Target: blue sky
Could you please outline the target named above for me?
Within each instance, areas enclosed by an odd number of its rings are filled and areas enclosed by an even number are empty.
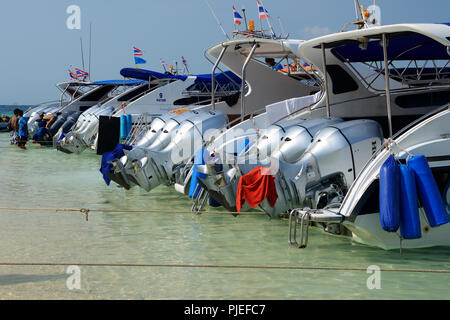
[[[86,66],[88,61],[89,22],[92,22],[92,51],[91,74],[94,80],[120,78],[120,68],[133,66],[132,45],[144,51],[144,57],[147,61],[145,68],[161,71],[160,57],[172,64],[176,59],[181,66],[181,56],[186,57],[191,73],[209,73],[212,66],[202,57],[205,49],[225,39],[207,5],[205,0],[137,0],[133,1],[115,0],[16,0],[2,2],[0,6],[0,35],[1,39],[0,60],[0,104],[35,104],[45,101],[58,99],[58,91],[55,87],[55,83],[68,80],[68,66],[81,67],[80,36],[83,40]],[[284,30],[290,33],[290,38],[307,39],[328,33],[339,32],[343,25],[355,18],[353,0],[263,0],[264,5],[271,15],[273,27],[277,33],[281,31],[279,19]],[[449,22],[450,0],[376,0],[382,11],[381,24],[413,22]],[[228,34],[233,30],[232,4],[238,9],[245,8],[248,20],[254,19],[258,27],[256,0],[208,0]],[[66,26],[67,15],[66,10],[69,5],[78,5],[81,10],[81,30],[69,30]],[[374,0],[360,0],[361,5],[371,5]]]

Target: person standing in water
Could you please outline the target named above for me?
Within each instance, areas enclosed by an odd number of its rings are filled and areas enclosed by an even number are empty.
[[[19,137],[18,146],[19,148],[26,149],[25,145],[28,139],[28,125],[27,127],[28,118],[27,118],[23,116],[23,112],[21,109],[20,112],[18,114],[19,121],[18,126],[19,126],[18,133]]]
[[[14,116],[10,118],[8,125],[8,129],[10,132],[10,143],[11,145],[15,145],[18,144],[18,140],[19,138],[18,134],[19,126],[18,122],[19,122],[18,114],[20,110],[21,109],[14,109]]]

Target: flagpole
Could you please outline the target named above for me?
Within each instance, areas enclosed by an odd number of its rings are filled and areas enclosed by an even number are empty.
[[[270,22],[270,19],[267,11],[266,10],[262,1],[260,1],[260,2],[263,7],[264,13],[265,13],[267,22],[273,37],[275,37],[275,34]]]
[[[285,32],[282,24],[281,21],[280,17],[278,17],[278,19],[280,27],[282,34],[286,33]]]
[[[228,41],[229,40],[230,40],[229,36],[228,35],[223,28],[223,27],[220,21],[217,17],[214,11],[207,0],[205,0],[205,1],[214,17],[220,28],[224,34]]]
[[[82,38],[80,36],[80,46],[81,50],[82,66],[83,70],[85,70],[84,59],[83,46],[82,42]]]
[[[91,33],[92,29],[92,22],[90,22],[90,30],[89,47],[89,74],[88,76],[90,81],[91,77],[91,47],[92,31]]]
[[[248,27],[246,18],[245,9],[246,8],[242,8],[243,15],[245,26],[245,30],[243,31],[248,31]]]

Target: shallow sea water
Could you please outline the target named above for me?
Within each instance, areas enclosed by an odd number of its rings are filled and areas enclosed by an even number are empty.
[[[386,251],[354,243],[348,238],[329,235],[316,228],[310,228],[308,248],[304,249],[290,248],[287,242],[288,223],[286,219],[270,219],[264,215],[241,216],[181,213],[114,213],[92,212],[86,222],[82,213],[46,211],[16,211],[0,210],[0,299],[282,299],[450,299],[450,274],[390,272],[381,272],[381,289],[368,290],[366,283],[370,274],[364,271],[203,268],[181,267],[137,267],[81,266],[81,289],[69,290],[67,286],[67,266],[5,266],[6,263],[118,264],[167,264],[285,266],[300,266],[366,268],[371,265],[389,269],[423,269],[450,270],[450,248],[444,247],[412,250]],[[78,155],[62,153],[50,148],[40,148],[28,142],[26,151],[9,145],[9,133],[0,133],[0,208],[75,208],[140,210],[144,209],[189,211],[192,203],[187,197],[176,192],[173,188],[162,186],[149,193],[137,188],[127,191],[114,185],[106,186],[99,172],[101,158],[91,152]]]

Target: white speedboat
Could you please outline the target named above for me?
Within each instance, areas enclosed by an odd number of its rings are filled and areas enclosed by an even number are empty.
[[[62,132],[67,133],[76,122],[81,113],[102,102],[108,100],[117,93],[118,88],[122,86],[122,81],[120,84],[108,81],[104,82],[80,82],[66,82],[57,84],[57,86],[62,92],[61,98],[59,103],[45,104],[29,111],[30,116],[28,121],[29,129],[29,133],[32,135],[38,131],[38,127],[37,120],[41,114],[47,115],[51,113],[55,115],[56,119],[48,130],[49,138],[44,141],[40,141],[40,144],[53,145],[60,136]],[[68,95],[69,99],[64,100]]]
[[[384,121],[378,121],[386,124],[384,137],[390,137],[368,160],[356,173],[350,183],[336,185],[335,189],[319,187],[315,193],[321,195],[314,201],[304,195],[311,191],[303,185],[303,198],[297,197],[299,208],[292,210],[290,216],[290,243],[305,248],[307,241],[307,226],[310,222],[324,227],[327,231],[351,236],[355,241],[385,249],[426,247],[444,245],[450,245],[449,190],[450,146],[449,125],[450,81],[448,65],[450,61],[450,26],[445,24],[405,24],[371,28],[367,30],[348,32],[312,40],[299,49],[300,53],[316,48],[325,47],[353,70],[359,77],[364,85],[373,91],[377,90],[386,99]],[[414,200],[412,205],[418,208],[417,229],[414,237],[405,236],[402,227],[408,226],[408,220],[401,221],[400,228],[394,228],[392,233],[383,229],[380,215],[380,203],[386,203],[381,193],[385,194],[386,190],[380,187],[380,169],[392,153],[402,163],[414,156],[425,156],[431,171],[429,175],[429,190],[420,196],[420,205]],[[395,117],[401,116],[402,109],[408,115],[421,108],[428,111],[424,116],[408,123],[401,129],[395,126]],[[359,71],[362,63],[378,70],[379,76],[372,75],[370,79]],[[426,206],[427,200],[426,193],[433,194],[433,190],[435,196],[432,208]],[[303,226],[299,241],[292,236],[296,234],[293,228],[299,224]],[[309,167],[311,171],[321,172],[320,163],[311,161]],[[435,223],[431,211],[440,211],[440,223]],[[314,184],[316,187],[324,182],[326,177],[319,174],[321,178]],[[423,176],[416,174],[417,189]],[[336,168],[333,172],[345,174],[344,170]],[[333,196],[337,190],[342,190],[338,196]],[[304,161],[307,162],[308,155],[304,154]],[[376,88],[377,77],[380,83]],[[398,183],[403,188],[405,183]]]

